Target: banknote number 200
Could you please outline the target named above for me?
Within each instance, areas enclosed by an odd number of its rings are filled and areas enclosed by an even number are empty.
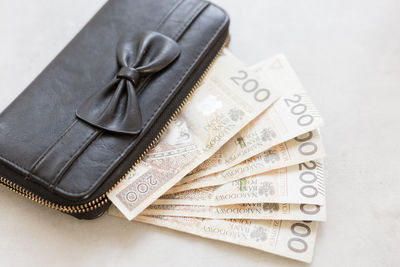
[[[300,193],[305,197],[309,198],[313,198],[317,196],[318,195],[318,191],[316,187],[314,185],[318,180],[318,178],[314,171],[316,169],[317,165],[315,161],[310,161],[309,164],[311,165],[307,165],[307,163],[308,162],[299,164],[299,171],[303,172],[300,173],[299,178],[302,183],[305,184],[300,190]],[[307,171],[302,171],[302,169],[303,166],[309,170]]]
[[[252,78],[247,77],[249,76],[247,72],[242,70],[238,70],[238,76],[232,76],[231,79],[234,83],[241,86],[242,90],[246,92],[247,93],[254,93],[254,99],[258,102],[263,102],[269,99],[270,95],[270,91],[267,89],[263,88],[259,88],[260,86],[258,81]]]
[[[299,171],[301,171],[299,178],[305,185],[300,189],[300,193],[305,197],[309,198],[313,198],[317,196],[318,192],[317,188],[313,184],[317,183],[317,176],[315,173],[315,169],[317,168],[317,164],[314,160],[309,162],[299,164]],[[302,142],[298,149],[300,154],[305,156],[309,156],[314,154],[318,151],[318,147],[315,143],[311,141],[313,134],[311,131],[301,136],[296,137],[295,140],[298,142]],[[303,167],[307,169],[307,171],[303,171]]]
[[[291,231],[294,236],[297,236],[289,239],[288,244],[288,248],[294,252],[299,253],[303,253],[307,251],[308,247],[308,243],[303,239],[311,234],[311,230],[310,226],[306,225],[310,223],[310,221],[304,221],[302,222],[297,222],[291,225]]]
[[[291,107],[290,111],[293,115],[298,116],[299,116],[297,120],[297,124],[301,126],[307,126],[311,124],[314,120],[313,116],[309,114],[304,114],[307,110],[307,106],[303,103],[298,103],[301,101],[302,97],[298,94],[294,94],[292,99],[288,98],[285,98],[284,100],[287,106]]]

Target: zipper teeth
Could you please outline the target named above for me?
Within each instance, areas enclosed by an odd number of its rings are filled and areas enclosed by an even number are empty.
[[[131,173],[147,154],[156,144],[171,123],[181,111],[185,105],[193,95],[195,91],[203,81],[215,63],[217,58],[221,55],[224,48],[228,46],[231,37],[228,35],[223,45],[209,64],[203,73],[173,114],[154,139],[141,155],[130,168],[108,191],[97,198],[87,203],[78,205],[73,205],[69,206],[56,204],[41,197],[33,193],[21,186],[5,178],[0,176],[0,183],[8,189],[28,199],[45,206],[62,212],[72,214],[89,212],[106,204],[109,200],[107,194],[111,191],[127,177],[131,174]]]
[[[46,200],[13,182],[3,177],[0,177],[0,182],[3,186],[12,191],[28,199],[45,206],[65,213],[77,213],[88,212],[93,210],[106,204],[109,200],[104,195],[104,194],[94,200],[84,204],[72,206],[68,206],[56,204],[50,201]]]

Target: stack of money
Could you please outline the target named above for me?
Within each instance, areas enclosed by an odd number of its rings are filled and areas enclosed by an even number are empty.
[[[225,49],[210,67],[203,81],[198,84],[192,96],[152,148],[131,170],[126,176],[108,195],[114,204],[108,214],[189,233],[200,236],[254,248],[305,262],[311,262],[317,233],[318,223],[326,220],[326,214],[323,158],[325,154],[319,130],[323,121],[284,55],[277,55],[250,68],[243,65],[232,53]]]

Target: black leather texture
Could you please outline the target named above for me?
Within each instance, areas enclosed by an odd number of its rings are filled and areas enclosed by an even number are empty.
[[[151,143],[191,90],[224,43],[228,35],[229,19],[226,13],[218,7],[205,1],[197,0],[110,0],[13,103],[0,114],[0,176],[50,202],[62,206],[93,204],[121,178]],[[110,202],[104,205],[96,205],[90,212],[70,214],[76,217],[88,219],[99,217],[106,209]]]

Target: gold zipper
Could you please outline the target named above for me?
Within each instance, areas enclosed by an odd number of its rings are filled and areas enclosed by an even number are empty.
[[[171,123],[179,113],[180,113],[184,106],[189,100],[205,78],[215,63],[217,58],[221,55],[224,48],[228,46],[231,37],[228,35],[223,45],[195,84],[171,117],[147,148],[126,173],[105,193],[93,200],[87,203],[78,205],[73,205],[69,206],[56,204],[41,197],[35,194],[13,182],[5,178],[0,176],[0,182],[3,186],[16,193],[49,208],[66,213],[72,214],[89,212],[106,204],[109,200],[107,194],[111,191],[123,180],[128,176],[143,159],[147,154],[157,143],[160,138]]]

